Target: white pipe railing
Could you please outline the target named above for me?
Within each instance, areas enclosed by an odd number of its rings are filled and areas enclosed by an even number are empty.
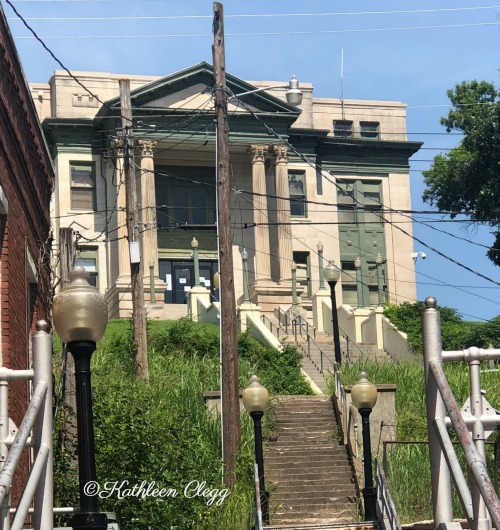
[[[445,526],[453,522],[453,516],[451,492],[451,477],[455,482],[464,514],[471,526],[472,530],[490,530],[492,522],[496,529],[500,530],[500,502],[487,472],[485,453],[485,441],[487,437],[487,427],[500,425],[500,417],[491,410],[482,394],[480,378],[480,362],[500,358],[500,350],[471,347],[462,351],[443,352],[441,345],[441,326],[439,312],[436,308],[436,300],[431,297],[425,300],[426,308],[422,316],[428,433],[429,438],[434,527]],[[470,388],[469,409],[460,410],[447,380],[443,367],[443,361],[466,361],[469,366]],[[470,481],[470,492],[445,426],[451,425],[455,431],[464,452]]]
[[[0,530],[21,530],[24,526],[26,515],[31,511],[30,506],[33,500],[33,518],[34,530],[45,530],[53,528],[53,457],[52,434],[52,336],[47,331],[47,323],[41,320],[37,325],[37,331],[33,337],[33,370],[14,370],[0,366],[0,503],[2,510],[0,521]],[[9,432],[8,403],[8,382],[32,379],[34,389],[27,411],[13,440]],[[10,502],[10,493],[13,477],[23,451],[32,440],[36,457],[24,491],[17,507],[11,527],[10,518],[11,511]]]

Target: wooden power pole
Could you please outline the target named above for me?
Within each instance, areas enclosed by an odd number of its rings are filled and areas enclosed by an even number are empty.
[[[217,181],[219,250],[219,265],[221,284],[220,292],[221,312],[221,389],[223,453],[224,484],[232,489],[236,482],[236,457],[241,435],[239,397],[236,306],[234,285],[232,243],[230,212],[229,152],[228,143],[229,138],[228,127],[227,98],[223,18],[223,5],[215,1],[213,5],[214,15],[213,26],[214,36],[213,55],[215,86],[215,104],[217,131],[217,165],[216,169]]]
[[[64,350],[65,364],[63,393],[66,410],[63,412],[65,440],[69,446],[73,445],[76,447],[77,434],[76,425],[76,400],[75,375],[75,368],[73,356],[68,354],[67,346],[65,343]],[[69,273],[74,267],[74,253],[75,255],[74,233],[72,228],[63,227],[59,229],[59,235],[60,251],[59,255],[60,265],[60,288],[63,288],[69,281]],[[76,455],[74,459],[76,462]]]
[[[138,230],[139,220],[138,214],[133,140],[131,131],[132,125],[132,113],[130,93],[130,82],[127,78],[119,80],[123,138],[124,164],[124,171],[126,187],[126,204],[128,239],[130,248],[131,287],[133,311],[133,332],[135,347],[135,358],[138,377],[147,380],[149,376],[147,344],[146,319],[146,311],[144,302],[143,269],[143,262],[140,255],[139,244],[135,236]]]

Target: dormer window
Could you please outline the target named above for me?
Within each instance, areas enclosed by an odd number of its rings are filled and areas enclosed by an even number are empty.
[[[379,139],[379,130],[380,122],[372,122],[364,121],[360,123],[360,137],[370,139]]]
[[[348,138],[353,137],[353,122],[346,120],[334,120],[333,125],[333,133],[335,137]]]

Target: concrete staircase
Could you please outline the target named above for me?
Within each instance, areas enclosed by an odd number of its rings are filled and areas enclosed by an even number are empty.
[[[266,526],[264,530],[375,530],[380,527],[377,523],[364,522],[362,523],[338,523],[322,525],[322,524],[305,525],[299,524],[272,526]],[[428,530],[433,530],[429,528]]]
[[[302,368],[320,390],[325,391],[326,387],[325,375],[332,372],[334,359],[333,336],[323,332],[316,332],[313,340],[309,340],[309,346],[305,332],[298,330],[296,339],[292,326],[288,326],[288,332],[284,327],[280,327],[278,319],[273,316],[265,315],[273,325],[272,332],[284,343],[295,347],[304,354],[302,364]],[[354,343],[341,336],[340,341],[342,356],[342,362],[355,362],[361,359],[367,359],[379,362],[383,362],[392,360],[391,356],[384,350],[378,349],[376,345],[371,343]],[[323,363],[321,359],[320,348],[323,352]],[[313,331],[312,325],[309,329],[312,337]]]
[[[275,409],[277,424],[277,440],[268,442],[265,454],[266,487],[270,494],[270,512],[272,528],[289,529],[302,528],[306,525],[330,525],[340,523],[352,523],[358,520],[358,505],[359,499],[354,479],[353,470],[345,446],[341,445],[331,399],[323,396],[280,396]]]

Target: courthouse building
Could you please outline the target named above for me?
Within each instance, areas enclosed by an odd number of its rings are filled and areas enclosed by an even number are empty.
[[[314,97],[312,85],[299,79],[303,98],[299,107],[286,103],[286,88],[263,89],[287,84],[274,81],[244,81],[228,74],[227,83],[230,94],[264,90],[228,100],[230,139],[234,274],[237,301],[243,300],[242,248],[248,252],[250,298],[266,312],[278,305],[289,306],[292,299],[291,265],[294,260],[304,309],[320,285],[318,248],[326,261],[332,260],[343,269],[337,301],[355,306],[377,306],[387,298],[396,302],[415,301],[416,291],[410,216],[409,158],[420,148],[420,143],[408,141],[406,131],[406,105],[400,102],[348,100]],[[57,173],[52,212],[56,240],[61,227],[71,227],[76,235],[76,262],[89,270],[93,282],[107,296],[111,317],[129,316],[131,308],[129,250],[126,223],[122,136],[118,79],[130,78],[138,203],[140,221],[133,236],[140,244],[145,276],[146,304],[150,302],[150,268],[154,271],[156,305],[166,318],[177,314],[175,309],[186,303],[186,294],[195,282],[191,243],[194,237],[199,243],[201,283],[213,291],[213,274],[218,270],[216,214],[214,80],[212,65],[201,63],[163,77],[132,76],[92,72],[74,72],[89,93],[64,71],[56,71],[47,84],[30,84]]]

